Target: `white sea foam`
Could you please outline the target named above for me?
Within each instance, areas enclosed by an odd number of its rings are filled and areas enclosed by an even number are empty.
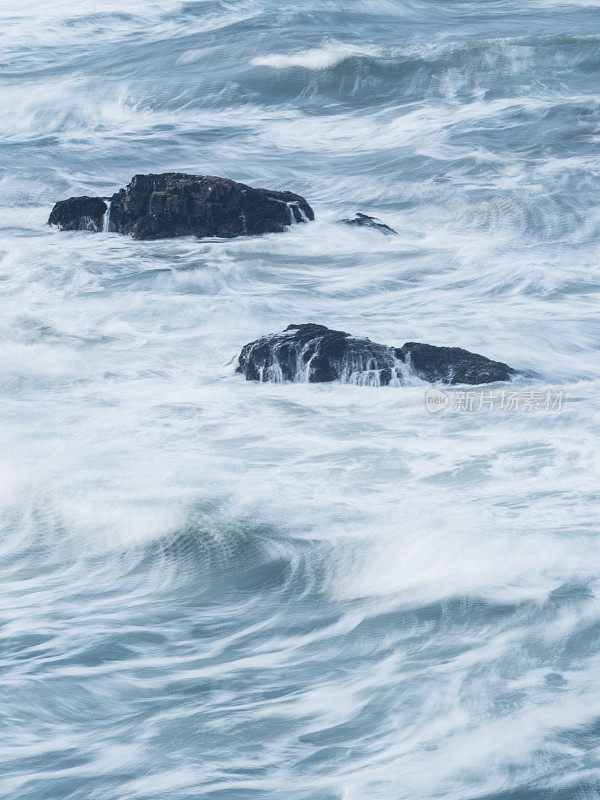
[[[320,70],[330,68],[342,62],[351,57],[376,57],[382,54],[379,47],[362,46],[341,42],[331,41],[321,47],[287,54],[271,54],[255,57],[251,63],[256,66],[263,66],[281,69],[296,67],[312,70]]]
[[[428,4],[362,0],[285,8],[269,1],[104,3],[4,3],[0,52],[0,473],[0,645],[5,690],[0,748],[5,794],[23,800],[49,796],[155,800],[157,789],[180,800],[208,797],[373,800],[597,798],[598,558],[599,405],[597,36],[589,3]],[[461,346],[532,372],[514,385],[521,391],[562,390],[566,399],[561,413],[455,410],[427,414],[422,381],[389,387],[246,382],[234,369],[242,344],[301,322],[314,322],[397,347],[407,340]],[[175,240],[147,242],[86,232],[58,232],[45,225],[54,201],[73,195],[109,196],[136,174],[170,169],[223,176],[306,195],[317,218],[278,234],[221,241]],[[395,237],[338,223],[359,211],[376,216],[399,231]]]

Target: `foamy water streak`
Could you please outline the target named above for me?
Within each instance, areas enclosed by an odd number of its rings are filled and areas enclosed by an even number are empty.
[[[103,221],[103,233],[107,233],[111,231],[111,223],[110,219],[111,207],[111,200],[106,201],[107,208],[104,214]]]
[[[311,2],[288,8],[263,0],[217,2],[40,3],[11,1],[0,8],[0,159],[0,464],[0,581],[2,684],[1,795],[22,800],[198,800],[432,800],[595,800],[600,792],[597,745],[599,664],[598,535],[600,324],[598,314],[598,9],[590,2],[457,3]],[[456,345],[524,370],[518,392],[563,391],[563,411],[425,410],[423,382],[406,380],[385,388],[363,367],[336,384],[246,382],[234,369],[242,345],[301,322],[317,322],[376,342]],[[293,207],[287,233],[238,240],[137,242],[117,235],[54,231],[44,225],[54,201],[73,195],[110,196],[135,174],[169,170],[214,175],[303,194],[314,208],[317,221],[302,225]],[[336,223],[361,211],[397,229],[398,237]]]
[[[295,67],[318,70],[332,67],[353,56],[375,56],[380,55],[380,51],[377,47],[359,46],[333,41],[321,47],[288,54],[270,54],[252,59],[252,65],[282,69]]]

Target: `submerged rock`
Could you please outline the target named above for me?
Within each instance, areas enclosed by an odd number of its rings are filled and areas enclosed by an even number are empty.
[[[376,229],[386,234],[392,234],[397,235],[397,232],[392,228],[377,218],[358,212],[354,218],[347,218],[340,220],[341,223],[352,226],[367,227]]]
[[[159,239],[187,235],[227,238],[284,231],[288,225],[314,220],[314,213],[304,198],[294,193],[258,189],[224,178],[173,173],[151,175],[136,175],[128,185],[113,195],[110,201],[110,229],[139,239]],[[78,223],[81,218],[71,214],[69,227],[58,225],[62,229],[102,230],[102,213],[91,228],[87,222]],[[86,201],[96,201],[107,207],[100,198],[72,198],[55,205],[49,221],[55,225],[60,206]]]
[[[247,380],[278,382],[287,381],[312,383],[338,381],[366,385],[400,385],[410,380],[411,375],[430,382],[479,384],[508,380],[516,372],[507,365],[459,348],[440,347],[410,342],[397,349],[315,324],[290,325],[281,333],[271,334],[248,344],[242,349],[236,371],[244,375]]]
[[[60,230],[85,230],[98,232],[103,230],[103,218],[107,209],[107,205],[103,198],[83,196],[81,197],[73,197],[57,202],[53,208],[48,221],[49,224],[56,227]]]

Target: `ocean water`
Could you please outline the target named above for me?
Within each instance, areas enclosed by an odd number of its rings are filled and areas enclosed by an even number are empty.
[[[599,397],[600,393],[600,7],[596,0],[298,0],[144,0],[4,0],[0,9],[0,754],[0,797],[15,800],[584,800],[600,797]],[[466,347],[528,372],[515,391],[561,394],[562,408],[461,410],[454,393],[444,413],[428,414],[421,383],[398,387],[248,383],[233,370],[243,343],[299,322],[318,322],[397,347],[408,340]],[[137,242],[117,234],[59,233],[45,225],[54,201],[76,194],[109,195],[139,173],[170,170],[222,175],[254,185],[302,193],[318,218],[281,234],[224,241]],[[397,238],[335,224],[358,211],[376,215],[399,230]]]

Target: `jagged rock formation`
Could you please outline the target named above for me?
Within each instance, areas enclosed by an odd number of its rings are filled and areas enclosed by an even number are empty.
[[[153,175],[138,175],[123,189],[114,194],[110,201],[110,230],[133,236],[137,239],[157,239],[188,235],[203,237],[234,237],[284,231],[288,225],[314,220],[314,213],[304,198],[294,193],[257,189],[223,178],[172,173]],[[102,230],[102,219],[91,226],[80,216],[70,211],[85,201],[96,201],[107,207],[102,198],[71,198],[56,204],[48,221],[63,230]]]
[[[459,348],[440,347],[411,342],[397,348],[379,344],[316,324],[291,325],[283,332],[269,335],[245,345],[240,354],[237,369],[248,380],[280,382],[287,381],[315,383],[337,381],[369,385],[400,385],[409,381],[411,375],[430,382],[478,384],[509,380],[516,372],[507,365]]]

